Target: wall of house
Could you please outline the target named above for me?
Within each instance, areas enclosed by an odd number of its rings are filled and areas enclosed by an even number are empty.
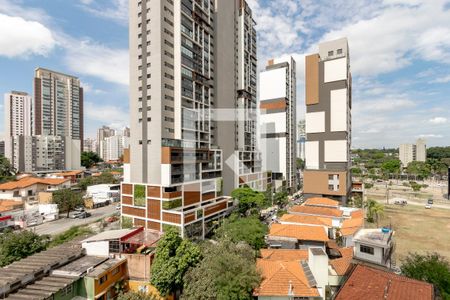
[[[108,289],[109,290],[114,287],[114,284],[125,278],[127,270],[126,264],[126,260],[124,260],[120,265],[116,265],[103,273],[97,276],[98,279],[95,280],[94,288],[96,296],[105,292],[108,293]],[[101,278],[106,275],[107,275],[107,280],[101,284],[100,283],[100,278]],[[120,268],[119,272],[113,275],[112,272],[118,267]]]
[[[128,281],[128,286],[129,290],[137,292],[144,292],[148,294],[155,296],[155,300],[173,300],[175,299],[173,295],[171,295],[164,297],[159,296],[159,293],[157,289],[147,281],[131,280]]]
[[[86,255],[99,256],[108,256],[109,254],[109,241],[100,241],[96,242],[88,242],[82,243],[82,247],[86,250]]]
[[[374,248],[374,253],[373,255],[366,253],[361,252],[360,249],[361,243],[356,241],[355,240],[354,256],[357,258],[371,262],[375,263],[380,264],[382,263],[383,253],[383,249],[384,248],[369,246]]]
[[[152,257],[152,255],[136,254],[123,254],[121,255],[127,259],[127,264],[128,274],[129,278],[139,280],[150,281],[150,272]]]

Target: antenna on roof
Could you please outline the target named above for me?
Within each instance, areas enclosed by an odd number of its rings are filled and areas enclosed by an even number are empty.
[[[292,282],[293,281],[289,280],[289,288],[288,295],[290,296],[294,296]]]

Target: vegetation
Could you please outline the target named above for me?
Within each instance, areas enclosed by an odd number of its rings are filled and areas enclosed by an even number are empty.
[[[253,299],[252,294],[253,289],[259,285],[261,278],[256,269],[254,253],[250,247],[244,243],[236,244],[227,239],[223,239],[215,243],[210,243],[206,244],[203,250],[203,258],[199,264],[187,272],[184,278],[184,287],[182,299],[217,299],[221,300],[232,299]]]
[[[77,237],[91,234],[92,230],[85,226],[76,226],[72,227],[68,230],[62,233],[55,236],[52,240],[50,244],[50,248],[51,247],[57,246],[70,241],[76,238]]]
[[[217,238],[225,238],[229,239],[233,242],[237,243],[243,241],[250,245],[253,249],[258,250],[265,246],[265,240],[264,238],[268,230],[267,225],[263,224],[256,216],[246,217],[240,217],[234,213],[231,217],[223,221],[222,226],[217,229],[216,234]]]
[[[153,294],[147,294],[143,292],[138,292],[130,291],[126,293],[120,293],[117,298],[117,300],[158,300],[162,298],[158,296]]]
[[[428,178],[431,174],[431,170],[429,165],[425,162],[415,161],[409,163],[406,169],[407,174],[415,175],[420,179],[424,179]]]
[[[297,158],[296,161],[296,165],[297,169],[302,170],[304,170],[305,166],[305,161],[300,158]]]
[[[201,258],[201,254],[199,246],[186,239],[182,239],[177,231],[169,228],[158,243],[155,259],[151,268],[151,284],[155,286],[163,296],[182,289],[184,283],[183,278],[189,268],[193,267],[198,264]]]
[[[8,231],[1,235],[0,236],[0,267],[2,267],[10,264],[21,259],[42,251],[46,249],[50,241],[49,236],[41,236],[37,234],[30,231],[26,231],[16,232]]]
[[[77,192],[75,192],[70,189],[62,189],[53,193],[53,203],[57,204],[60,211],[61,212],[65,212],[67,213],[67,217],[69,217],[70,212],[74,210],[77,206],[83,205],[83,200],[81,194]]]
[[[239,213],[243,215],[256,214],[262,208],[268,204],[266,198],[263,193],[254,190],[248,187],[242,187],[244,188],[239,188],[232,191],[231,196],[239,201],[238,208]]]
[[[450,265],[448,261],[437,253],[429,253],[422,255],[415,253],[410,253],[402,262],[401,271],[405,276],[419,280],[422,280],[434,284],[439,291],[443,299],[450,299]]]
[[[134,188],[134,205],[139,206],[145,206],[145,199],[146,195],[145,186],[143,185],[135,185]]]
[[[281,190],[275,193],[274,198],[274,203],[281,207],[284,207],[288,202],[288,194],[285,188],[282,188]]]
[[[78,185],[82,190],[86,190],[88,186],[100,184],[117,184],[120,182],[109,172],[104,172],[99,175],[101,176],[94,177],[92,176],[81,179]]]
[[[81,155],[81,165],[86,168],[90,168],[96,164],[102,161],[102,160],[98,155],[97,153],[93,152],[82,152]]]
[[[401,161],[397,159],[391,159],[393,160],[388,160],[383,162],[381,165],[381,169],[383,173],[383,174],[387,175],[392,174],[399,174],[401,170]]]
[[[380,216],[381,217],[382,217],[384,213],[384,205],[370,198],[367,202],[366,206],[367,210],[367,221],[372,223],[376,222],[378,228]]]
[[[123,216],[122,215],[121,224],[121,228],[124,229],[132,228],[133,226],[133,221],[131,217]]]
[[[13,180],[15,179],[15,171],[9,160],[5,157],[0,155],[0,183],[1,183]]]

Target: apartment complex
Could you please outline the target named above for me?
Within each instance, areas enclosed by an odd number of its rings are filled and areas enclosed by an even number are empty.
[[[407,167],[410,162],[417,161],[425,162],[426,160],[426,142],[424,139],[420,138],[416,141],[416,144],[401,144],[399,147],[399,158],[402,163],[403,167]]]
[[[103,126],[97,130],[97,148],[96,152],[102,159],[107,156],[106,155],[106,150],[104,141],[107,138],[115,135],[115,130],[105,125]]]
[[[92,138],[88,138],[84,140],[83,145],[83,152],[97,152],[97,140]]]
[[[304,161],[305,159],[305,147],[306,139],[305,124],[305,120],[301,120],[298,122],[297,135],[298,139],[297,140],[298,145],[297,148],[297,153],[298,157]]]
[[[306,197],[315,196],[325,196],[346,202],[351,190],[350,157],[351,135],[351,118],[352,84],[348,43],[346,38],[340,39],[319,44],[319,53],[306,56],[305,61],[305,94],[306,110],[305,127],[306,135],[305,154],[306,162],[304,174],[304,192]]]
[[[256,190],[265,191],[271,180],[269,174],[263,170],[261,155],[257,148],[257,104],[256,96],[257,84],[256,31],[251,9],[245,1],[232,0],[230,1],[216,1],[215,37],[214,42],[215,47],[214,60],[216,65],[215,80],[215,101],[216,114],[215,135],[219,146],[223,153],[223,166],[224,192],[227,196],[237,187],[248,186]]]
[[[296,159],[297,155],[296,130],[296,62],[292,57],[287,60],[270,60],[265,70],[260,75],[260,108],[261,148],[263,155],[264,169],[272,171],[272,181],[277,189],[282,186],[286,187],[288,191],[294,192],[297,186],[296,173]]]
[[[110,137],[109,137],[104,140],[105,156],[101,158],[103,158],[103,160],[108,161],[115,161],[119,160],[122,156],[124,152],[124,148],[125,149],[129,147],[129,137],[128,137],[121,135],[115,135]]]

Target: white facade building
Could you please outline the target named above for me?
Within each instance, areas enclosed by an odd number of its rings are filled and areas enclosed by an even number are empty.
[[[124,136],[120,135],[115,135],[104,139],[103,144],[105,155],[106,156],[102,158],[106,161],[112,161],[119,160],[122,155],[123,155],[124,151],[124,149],[129,147],[129,137]]]
[[[416,144],[401,144],[399,147],[399,158],[402,163],[403,167],[407,167],[410,162],[416,161],[425,162],[426,160],[426,142],[424,139],[420,138],[416,141]]]

